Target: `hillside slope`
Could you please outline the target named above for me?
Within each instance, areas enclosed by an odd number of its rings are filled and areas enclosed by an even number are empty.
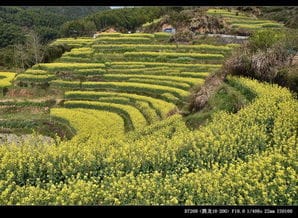
[[[249,78],[229,75],[207,100],[203,110],[189,115],[184,110],[204,83],[217,74],[228,57],[233,57],[235,50],[239,45],[214,42],[208,38],[187,43],[181,43],[170,34],[164,32],[127,34],[118,32],[99,33],[96,38],[88,37],[58,38],[50,46],[67,46],[72,49],[51,63],[39,63],[19,73],[0,72],[0,138],[2,133],[21,139],[16,142],[0,140],[0,204],[5,205],[283,205],[297,205],[297,171],[298,99],[288,89],[274,84],[265,83]],[[212,9],[207,11],[211,17],[221,17],[234,31],[243,28],[252,31],[265,28],[280,30],[284,25],[271,21],[261,20],[242,14],[235,15],[235,11]],[[48,135],[52,138],[46,143],[42,135]]]

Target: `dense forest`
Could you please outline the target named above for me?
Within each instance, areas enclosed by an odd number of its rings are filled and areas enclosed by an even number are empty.
[[[2,48],[9,45],[20,42],[24,42],[25,38],[25,34],[30,30],[34,30],[41,38],[45,42],[56,38],[61,36],[60,28],[65,22],[82,17],[94,12],[102,10],[109,9],[109,7],[99,7],[101,6],[93,7],[56,7],[34,6],[26,6],[22,7],[0,7],[0,23],[1,21],[0,30],[0,47]]]
[[[32,40],[32,33],[38,40],[41,45],[45,45],[55,39],[64,36],[61,30],[64,24],[74,19],[77,19],[98,11],[110,9],[109,7],[99,6],[80,7],[76,6],[64,7],[29,6],[2,6],[0,9],[0,66],[7,68],[16,67],[22,67],[13,60],[13,56],[16,56],[16,50],[28,50],[28,41]]]
[[[65,51],[69,51],[71,48],[65,44],[57,46],[50,46],[51,42],[57,38],[66,37],[91,37],[96,31],[104,31],[110,28],[122,33],[141,31],[142,32],[152,33],[160,31],[163,25],[173,25],[177,30],[177,34],[170,40],[187,43],[196,41],[196,34],[214,33],[242,35],[250,35],[254,27],[241,24],[242,20],[238,21],[235,17],[233,22],[229,23],[224,16],[211,16],[206,13],[206,7],[185,6],[159,7],[126,7],[114,10],[104,6],[89,6],[85,7],[73,6],[64,7],[60,6],[14,6],[6,7],[0,7],[0,68],[5,69],[25,70],[35,64],[42,62],[49,62],[61,56]],[[229,11],[236,9],[240,12],[259,19],[267,19],[281,23],[266,23],[266,25],[272,25],[277,27],[281,25],[291,28],[296,28],[297,23],[297,7],[244,7],[228,7]],[[290,35],[295,35],[297,31],[294,29]],[[256,21],[251,21],[250,26]]]
[[[24,61],[15,60],[14,56],[20,56],[17,51],[23,51],[30,50],[29,45],[32,44],[32,40],[38,43],[43,50],[47,50],[46,45],[50,42],[57,38],[62,37],[92,36],[98,30],[103,30],[108,27],[113,27],[119,31],[135,31],[137,27],[143,24],[161,16],[172,10],[181,10],[183,7],[148,7],[126,8],[116,10],[112,10],[107,7],[100,6],[80,7],[65,7],[25,6],[23,7],[0,7],[0,67],[5,68],[17,67],[23,69],[32,66],[35,62],[29,61],[25,64],[19,64]],[[63,52],[68,49],[54,48],[55,51],[48,51],[55,54]],[[20,55],[27,58],[29,53]],[[32,38],[39,39],[34,40]]]

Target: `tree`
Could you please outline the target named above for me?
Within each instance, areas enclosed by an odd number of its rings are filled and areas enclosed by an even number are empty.
[[[41,62],[43,60],[44,56],[44,47],[41,41],[40,37],[35,31],[31,30],[27,36],[26,44],[27,50],[27,51],[32,58],[32,60],[33,64],[37,64]]]
[[[26,36],[26,40],[24,44],[20,44],[20,43],[14,45],[13,48],[13,52],[14,66],[22,68],[24,70],[31,66],[42,62],[44,58],[45,51],[44,46],[41,42],[40,37],[36,32],[32,30]]]
[[[45,26],[38,26],[34,28],[34,30],[40,37],[41,42],[44,44],[49,42],[55,39],[60,37],[60,33],[57,29]]]
[[[66,37],[76,37],[81,35],[84,30],[84,28],[82,24],[77,20],[73,21],[66,22],[66,23],[62,25],[61,30],[62,35]]]
[[[15,67],[19,67],[23,69],[21,70],[25,70],[29,64],[29,60],[28,53],[27,53],[25,45],[21,44],[15,44],[13,47],[13,62]]]
[[[86,35],[90,35],[94,34],[94,33],[96,30],[96,26],[94,22],[92,21],[84,20],[82,21],[84,28],[84,34]]]
[[[0,20],[0,46],[1,48],[16,43],[20,43],[24,41],[24,38],[22,30],[17,26],[13,24],[11,24],[5,23]]]
[[[132,8],[123,8],[115,10],[108,10],[93,14],[84,19],[89,20],[94,22],[96,26],[97,30],[103,30],[107,28],[112,27],[119,31],[120,30],[124,32],[130,31],[134,31],[143,24],[159,17],[165,14],[167,7],[136,7]]]

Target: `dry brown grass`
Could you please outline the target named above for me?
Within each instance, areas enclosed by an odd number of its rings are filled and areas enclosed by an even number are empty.
[[[219,71],[207,78],[205,82],[199,90],[194,92],[191,98],[188,110],[194,112],[198,111],[204,108],[210,98],[218,89],[228,74],[235,75],[245,76],[263,81],[280,84],[280,85],[288,87],[295,91],[296,82],[298,77],[291,73],[293,70],[283,70],[292,65],[295,60],[294,55],[290,55],[284,47],[278,44],[265,50],[260,50],[254,53],[250,51],[249,47],[246,43],[227,60]]]
[[[246,46],[241,47],[237,52],[226,61],[223,67],[228,74],[246,76],[257,79],[261,81],[274,82],[277,77],[279,76],[278,73],[281,69],[290,65],[292,61],[293,56],[289,55],[286,50],[286,49],[281,46],[277,45],[276,46],[269,48],[265,50],[258,50],[257,52],[251,53]]]
[[[34,92],[32,90],[26,89],[12,89],[8,91],[6,95],[8,97],[14,98],[17,97],[24,97],[29,98],[34,96]]]
[[[200,110],[205,107],[210,97],[216,92],[218,88],[223,82],[226,75],[220,71],[207,77],[204,83],[198,92],[193,94],[192,99],[189,105],[189,110],[193,112],[199,111]]]

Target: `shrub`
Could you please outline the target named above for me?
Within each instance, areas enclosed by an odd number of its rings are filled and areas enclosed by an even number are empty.
[[[170,41],[181,42],[189,42],[193,40],[194,38],[194,33],[191,31],[187,29],[186,30],[180,31],[177,33],[171,36]]]
[[[63,53],[68,52],[71,50],[71,46],[66,44],[52,44],[54,45],[47,46],[45,51],[44,58],[43,62],[47,63],[52,62],[56,59],[62,56]]]
[[[247,44],[243,45],[237,50],[233,56],[229,58],[224,65],[223,69],[225,73],[230,73],[233,75],[240,75],[247,76],[258,79],[258,80],[276,83],[283,85],[287,84],[288,78],[292,82],[291,88],[295,83],[295,79],[291,79],[289,78],[293,78],[293,74],[289,77],[285,74],[287,74],[287,70],[281,70],[287,68],[289,65],[297,47],[294,42],[297,42],[297,38],[289,36],[293,32],[282,31],[278,32],[273,30],[262,30],[255,33]]]
[[[258,50],[265,50],[271,47],[278,42],[285,38],[285,35],[279,31],[267,29],[263,30],[260,30],[254,33],[250,38],[249,43],[250,49],[254,52]]]
[[[292,66],[289,66],[281,69],[277,72],[277,76],[275,77],[274,82],[282,86],[288,87],[291,90],[297,93],[298,93],[298,66],[296,65]]]

